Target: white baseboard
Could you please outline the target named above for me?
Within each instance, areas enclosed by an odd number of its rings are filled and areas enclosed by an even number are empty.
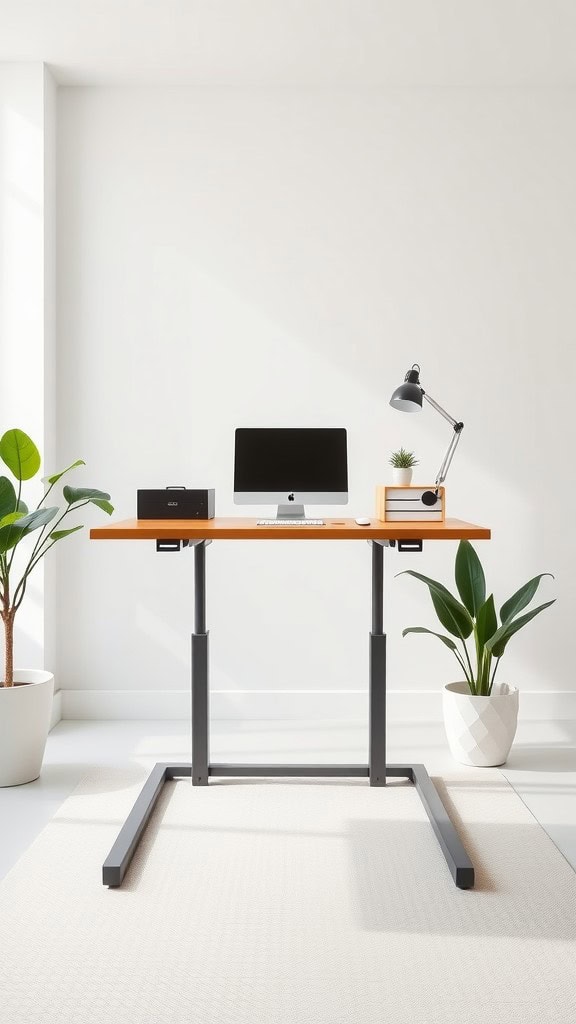
[[[58,690],[54,695],[53,700],[50,724],[50,731],[54,728],[63,717],[62,712],[63,699],[62,698],[62,691]]]
[[[368,691],[355,690],[345,691],[316,690],[312,691],[212,690],[210,696],[210,715],[215,720],[331,719],[350,722],[366,720],[368,715]],[[123,720],[169,720],[188,719],[190,714],[190,695],[188,690],[157,691],[147,690],[60,690],[54,697],[56,719]],[[442,704],[440,691],[402,690],[388,690],[387,713],[389,722],[435,722],[442,720]],[[557,719],[576,720],[576,691],[525,691],[520,694],[520,719],[527,721]]]

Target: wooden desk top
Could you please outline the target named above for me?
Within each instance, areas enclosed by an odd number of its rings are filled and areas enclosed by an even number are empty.
[[[257,526],[255,518],[234,517],[205,520],[143,520],[131,519],[90,529],[90,538],[98,540],[152,540],[163,539],[200,540],[383,540],[427,540],[490,539],[490,529],[456,519],[447,519],[443,522],[402,522],[382,523],[373,517],[370,526],[358,526],[353,519],[324,516],[325,526]]]

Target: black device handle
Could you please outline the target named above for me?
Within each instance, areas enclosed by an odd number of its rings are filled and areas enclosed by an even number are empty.
[[[156,552],[166,552],[179,551],[181,546],[181,541],[178,539],[156,539]]]
[[[399,539],[397,547],[399,552],[421,552],[423,548],[423,541],[420,539]]]

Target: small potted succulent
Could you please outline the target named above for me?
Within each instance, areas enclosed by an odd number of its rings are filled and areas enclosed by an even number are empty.
[[[0,457],[15,479],[16,485],[6,476],[0,476],[0,614],[4,627],[5,650],[4,673],[0,680],[0,787],[19,785],[32,781],[39,776],[50,722],[54,684],[54,677],[51,672],[35,669],[14,670],[13,651],[15,617],[25,597],[30,576],[46,554],[56,543],[82,529],[82,525],[61,526],[68,515],[91,503],[111,515],[113,510],[108,493],[90,488],[63,487],[63,505],[46,505],[46,499],[63,476],[84,462],[79,459],[65,470],[43,479],[44,493],[34,509],[30,512],[21,497],[22,483],[34,477],[40,468],[40,455],[33,441],[22,430],[10,429],[0,439]]]
[[[442,584],[411,570],[407,572],[428,586],[437,617],[449,636],[423,627],[409,627],[403,630],[403,636],[412,633],[426,633],[436,636],[454,655],[465,679],[445,685],[443,693],[444,721],[449,745],[454,758],[462,763],[481,767],[504,764],[508,755],[516,732],[518,708],[518,689],[507,683],[496,683],[495,677],[509,640],[532,619],[555,602],[550,600],[522,614],[534,597],[543,577],[552,574],[542,573],[527,582],[501,606],[498,620],[493,593],[486,597],[485,575],[477,553],[468,540],[462,540],[458,547],[455,564],[455,579],[460,601]],[[470,637],[473,641],[472,657],[466,642]]]
[[[399,450],[392,452],[389,461],[393,468],[393,484],[400,486],[409,486],[412,478],[412,468],[419,463],[413,452],[409,452],[402,447]]]

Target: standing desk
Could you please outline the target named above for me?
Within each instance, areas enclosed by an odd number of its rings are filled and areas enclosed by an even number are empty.
[[[474,885],[474,869],[424,764],[386,764],[386,639],[383,616],[384,548],[397,546],[400,551],[421,551],[423,541],[490,539],[489,529],[455,519],[432,523],[414,522],[382,523],[374,519],[369,526],[358,526],[354,520],[325,517],[325,526],[258,526],[255,519],[235,517],[207,520],[129,520],[90,529],[90,538],[97,540],[154,540],[158,551],[175,551],[191,547],[194,552],[194,630],[192,634],[191,693],[192,727],[192,754],[190,763],[178,764],[157,763],[148,777],[103,866],[103,884],[112,887],[120,886],[165,782],[175,778],[190,777],[194,786],[207,786],[211,777],[365,777],[371,786],[384,787],[388,778],[405,778],[414,784],[433,828],[456,886],[465,889]],[[211,542],[221,540],[309,542],[314,541],[368,541],[371,548],[372,574],[372,620],[369,638],[369,750],[367,764],[251,764],[211,763],[209,756],[209,658],[206,619],[206,548]]]

